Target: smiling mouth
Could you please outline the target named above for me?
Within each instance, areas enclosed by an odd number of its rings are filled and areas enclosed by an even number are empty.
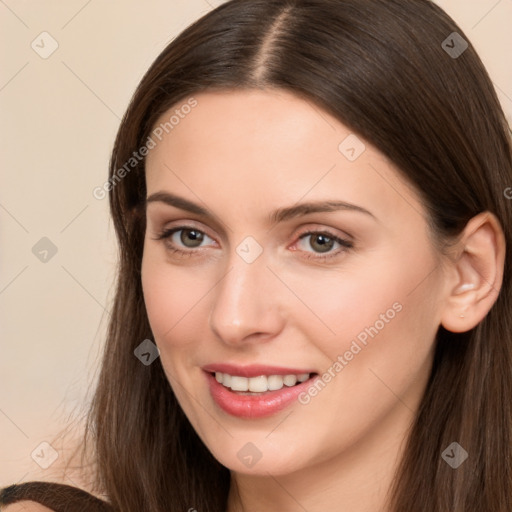
[[[308,380],[317,374],[314,373],[291,374],[283,375],[262,375],[254,377],[246,377],[233,375],[221,372],[209,372],[216,381],[223,386],[236,394],[249,395],[255,395],[280,390],[284,387],[294,387]]]

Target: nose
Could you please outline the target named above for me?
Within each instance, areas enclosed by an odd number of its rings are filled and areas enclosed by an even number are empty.
[[[214,296],[209,318],[209,326],[216,336],[223,342],[230,345],[244,345],[250,343],[260,343],[274,338],[283,328],[284,320],[282,305],[279,300],[280,295],[279,282],[267,267],[263,255],[253,262],[248,263],[234,253],[229,263],[228,271],[215,288],[216,292]]]

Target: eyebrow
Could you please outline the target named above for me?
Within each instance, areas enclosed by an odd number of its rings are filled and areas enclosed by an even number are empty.
[[[331,212],[343,210],[353,211],[362,213],[376,219],[376,217],[368,210],[360,206],[340,200],[324,200],[326,201],[307,202],[298,204],[288,207],[278,209],[271,213],[269,217],[270,223],[278,223],[290,220],[294,218],[312,213],[323,212]],[[160,202],[201,216],[210,217],[215,217],[209,210],[197,204],[186,199],[167,192],[160,191],[152,194],[146,199],[146,205],[153,202]]]

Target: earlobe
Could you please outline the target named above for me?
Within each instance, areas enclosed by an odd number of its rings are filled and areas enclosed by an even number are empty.
[[[480,323],[487,314],[497,299],[502,284],[505,255],[505,240],[502,228],[497,218],[491,212],[484,212],[472,218],[468,223],[457,245],[458,256],[452,259],[449,264],[454,277],[447,292],[441,317],[441,325],[446,329],[452,332],[465,332],[470,330]]]

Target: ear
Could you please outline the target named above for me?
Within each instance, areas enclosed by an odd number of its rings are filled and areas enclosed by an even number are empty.
[[[481,322],[496,301],[502,284],[505,257],[506,241],[499,220],[491,212],[482,212],[468,222],[455,248],[455,255],[450,258],[447,280],[448,289],[441,317],[441,325],[450,332],[466,332],[473,328]]]

